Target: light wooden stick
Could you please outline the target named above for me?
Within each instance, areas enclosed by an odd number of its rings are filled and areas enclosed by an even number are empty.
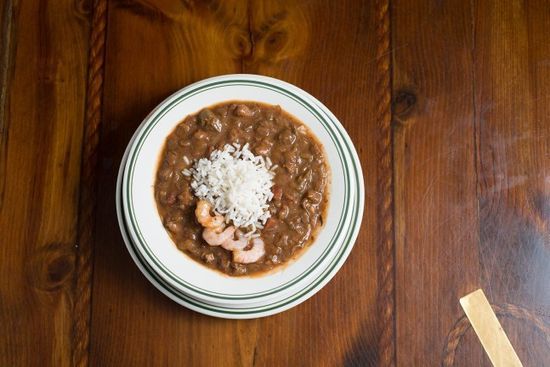
[[[495,367],[522,367],[522,364],[502,327],[482,290],[479,289],[460,299],[460,303],[489,358]]]

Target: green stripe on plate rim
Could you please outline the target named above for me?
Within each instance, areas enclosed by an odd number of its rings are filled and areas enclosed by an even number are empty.
[[[342,148],[339,141],[334,139],[334,132],[329,128],[338,127],[329,116],[327,116],[335,126],[331,126],[318,114],[319,113],[300,97],[292,93],[270,84],[260,82],[244,80],[231,80],[212,83],[201,86],[178,97],[165,106],[159,109],[154,118],[152,123],[148,125],[138,139],[138,148],[134,150],[131,159],[129,175],[133,176],[136,158],[140,151],[144,140],[149,134],[152,129],[169,110],[176,104],[198,93],[223,85],[250,85],[267,89],[277,92],[293,99],[307,109],[316,116],[318,120],[328,133],[339,151],[339,157],[341,162],[347,173],[350,171],[346,160],[342,160]],[[334,246],[335,238],[338,238],[342,229],[341,222],[346,216],[342,214],[338,226],[339,230],[334,235],[325,251],[312,266],[292,281],[271,290],[249,295],[230,296],[221,294],[216,298],[229,299],[248,299],[257,297],[261,295],[268,295],[278,291],[283,290],[293,285],[315,270],[320,262],[324,260],[330,251]],[[209,292],[205,290],[187,283],[182,283],[180,278],[164,267],[156,257],[152,254],[148,245],[143,236],[135,218],[133,205],[131,204],[131,213],[130,218],[134,225],[146,252],[148,253],[157,266],[165,271],[166,275],[186,288],[192,287],[199,293],[215,297],[213,292]],[[346,180],[347,185],[344,197],[346,197],[349,190],[349,182]],[[131,189],[130,184],[127,187],[129,197],[132,198]],[[347,140],[343,139],[347,149],[350,151]],[[347,212],[348,204],[346,201],[344,211]]]

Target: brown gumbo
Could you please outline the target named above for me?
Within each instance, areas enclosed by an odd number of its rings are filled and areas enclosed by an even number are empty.
[[[297,256],[301,249],[311,244],[317,232],[322,226],[328,199],[329,169],[322,146],[306,126],[285,112],[280,107],[251,102],[229,102],[203,109],[198,113],[186,117],[167,138],[160,160],[154,191],[158,209],[164,225],[177,247],[197,261],[230,275],[244,275],[267,271]],[[258,232],[265,245],[265,254],[256,262],[243,264],[235,261],[231,252],[220,246],[210,246],[202,237],[203,227],[197,221],[195,214],[198,200],[193,193],[191,186],[192,177],[184,175],[183,170],[192,168],[197,159],[208,158],[212,150],[221,150],[225,145],[235,143],[243,145],[248,143],[253,154],[268,157],[275,166],[272,190],[273,198],[269,203],[270,217],[263,228]]]

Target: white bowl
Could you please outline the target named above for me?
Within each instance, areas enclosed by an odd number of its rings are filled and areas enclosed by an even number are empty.
[[[147,116],[136,132],[126,152],[128,159],[121,166],[121,199],[123,220],[136,253],[161,282],[176,292],[211,305],[246,308],[256,305],[264,305],[303,292],[309,292],[320,281],[325,282],[332,277],[344,261],[352,247],[358,232],[364,204],[364,190],[361,169],[355,150],[345,130],[330,111],[317,100],[299,88],[276,79],[252,75],[237,74],[206,79],[182,89],[165,100]],[[231,277],[201,265],[176,248],[163,226],[157,210],[153,192],[158,160],[167,136],[185,116],[198,112],[201,108],[232,100],[248,100],[279,105],[309,127],[324,146],[332,173],[331,192],[325,225],[315,241],[296,261],[267,274],[248,277]],[[334,259],[338,259],[336,269]]]

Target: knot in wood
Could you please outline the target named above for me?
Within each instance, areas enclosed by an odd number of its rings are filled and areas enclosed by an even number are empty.
[[[252,43],[249,34],[238,27],[233,26],[228,28],[226,32],[226,36],[228,39],[234,54],[237,57],[250,57],[252,52]]]
[[[417,97],[415,93],[411,91],[405,90],[399,90],[394,97],[392,103],[392,109],[394,114],[399,120],[404,121],[410,116],[417,102]]]
[[[252,59],[256,62],[258,62],[272,65],[299,55],[305,48],[308,42],[310,32],[308,19],[304,13],[298,10],[291,12],[283,10],[272,14],[266,14],[256,19],[251,31],[251,38],[253,45]]]
[[[72,277],[75,267],[75,254],[72,246],[68,244],[54,243],[50,243],[36,250],[30,257],[26,264],[27,275],[31,285],[35,288],[45,291],[54,291],[63,287]]]
[[[288,41],[288,36],[287,32],[279,30],[281,31],[276,31],[271,33],[266,36],[265,41],[265,46],[267,54],[276,54],[283,50]]]

